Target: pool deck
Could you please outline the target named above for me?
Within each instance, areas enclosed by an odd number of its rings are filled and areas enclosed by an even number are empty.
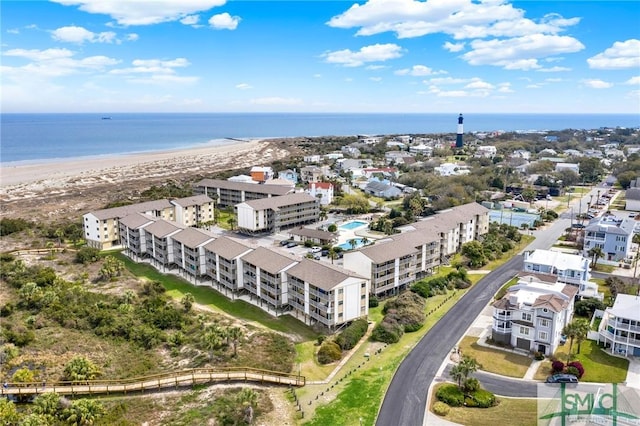
[[[342,224],[338,226],[338,240],[337,244],[341,244],[346,243],[350,240],[356,238],[363,238],[365,237],[371,241],[378,240],[386,237],[387,236],[379,233],[372,233],[368,228],[370,221],[367,219],[362,219],[356,218],[347,220]],[[349,222],[361,222],[364,224],[362,226],[351,229],[345,229],[340,227]]]

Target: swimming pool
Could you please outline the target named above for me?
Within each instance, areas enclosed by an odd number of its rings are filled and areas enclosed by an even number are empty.
[[[338,247],[340,247],[345,251],[346,251],[358,248],[364,246],[363,239],[361,238],[355,238],[355,246],[352,247],[351,243],[347,242],[338,245]]]
[[[369,224],[367,222],[355,220],[353,221],[347,222],[344,224],[339,226],[340,229],[348,230],[352,230],[358,228],[359,228]]]

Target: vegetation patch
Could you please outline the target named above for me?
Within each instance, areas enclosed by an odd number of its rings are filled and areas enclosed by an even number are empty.
[[[479,345],[477,342],[477,337],[465,336],[460,343],[459,347],[462,354],[470,356],[474,358],[482,365],[484,370],[490,372],[511,377],[515,377],[522,378],[526,372],[532,361],[529,357],[502,350]]]

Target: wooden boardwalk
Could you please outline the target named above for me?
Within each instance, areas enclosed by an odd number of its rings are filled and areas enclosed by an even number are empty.
[[[134,392],[157,391],[170,388],[187,387],[199,384],[206,384],[234,382],[250,382],[264,384],[272,384],[301,387],[305,385],[306,381],[305,377],[286,373],[248,368],[236,369],[224,369],[200,368],[183,370],[136,378],[117,380],[96,380],[81,382],[65,382],[45,383],[41,382],[25,383],[4,383],[0,391],[0,396],[35,396],[47,392],[54,392],[61,395],[122,394]]]

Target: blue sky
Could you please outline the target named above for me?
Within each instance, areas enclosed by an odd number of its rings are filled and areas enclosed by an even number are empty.
[[[1,1],[1,107],[3,112],[267,112],[554,113],[640,113],[640,2],[618,1],[389,0],[349,1],[95,0]]]

